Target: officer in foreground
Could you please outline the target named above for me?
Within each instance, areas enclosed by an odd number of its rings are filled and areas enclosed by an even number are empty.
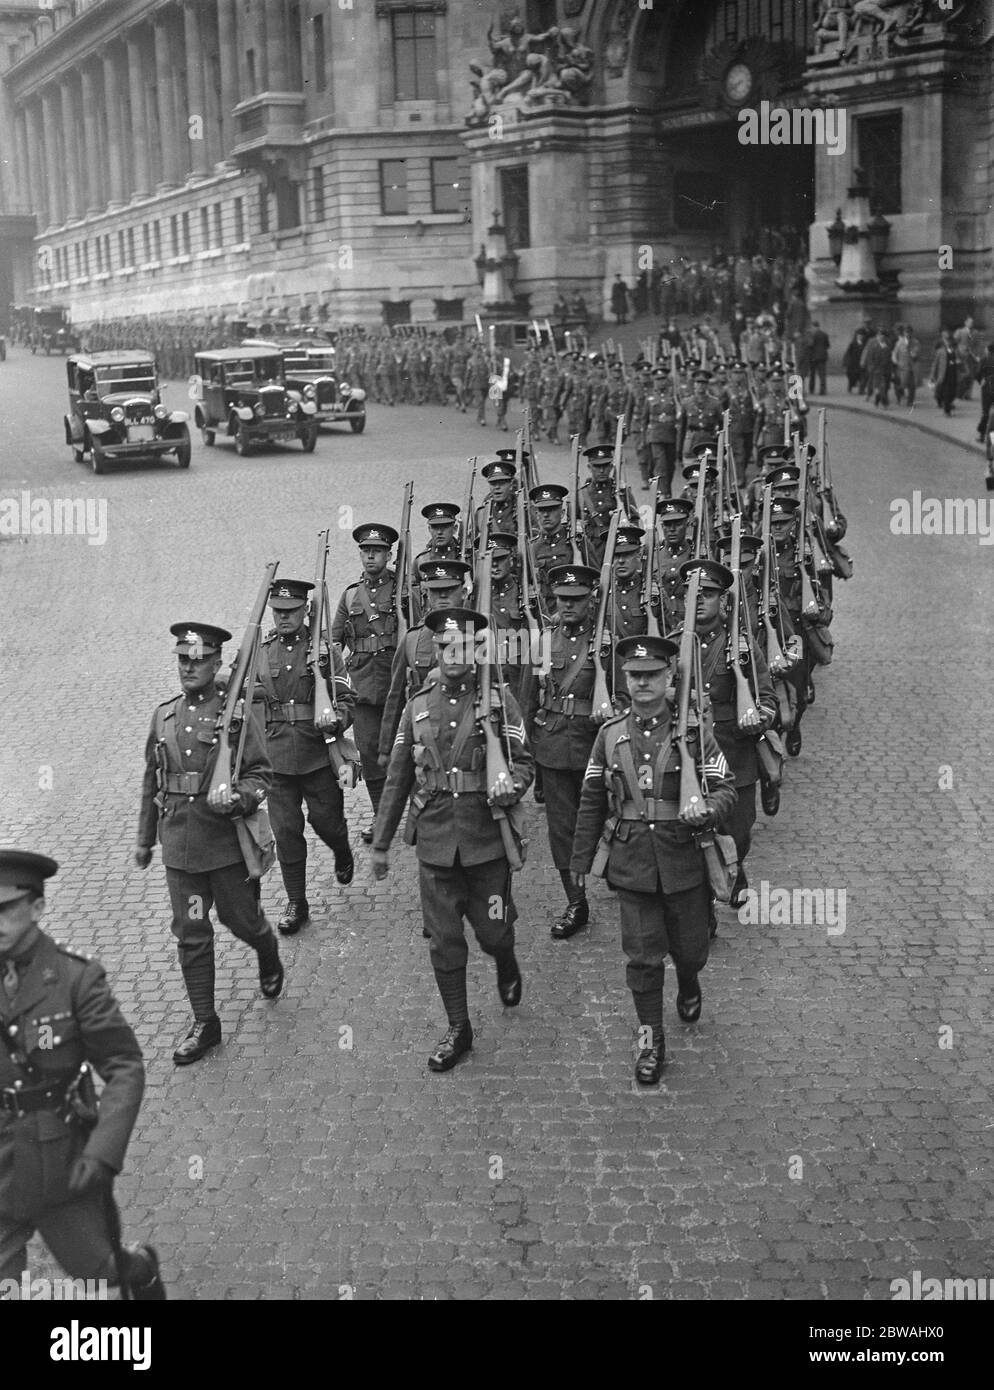
[[[282,992],[284,974],[276,938],[261,907],[259,880],[249,878],[234,821],[256,810],[270,788],[272,772],[255,719],[249,716],[240,777],[234,786],[209,792],[218,747],[217,726],[223,702],[215,682],[223,645],[232,634],[211,624],[179,623],[172,626],[183,694],[161,704],[155,711],[147,742],[135,862],[142,870],[149,866],[157,833],[161,844],[180,964],[194,1016],[193,1025],[172,1056],[175,1065],[191,1065],[221,1041],[221,1027],[215,1005],[214,933],[209,911],[216,904],[219,921],[257,952],[261,993],[270,1000]]]
[[[492,786],[487,784],[485,739],[480,722],[491,713],[480,709],[474,635],[487,627],[487,616],[473,610],[457,608],[435,610],[424,619],[436,642],[438,666],[405,709],[392,754],[380,809],[375,824],[371,862],[375,878],[384,879],[389,869],[388,851],[412,790],[405,841],[416,844],[422,909],[432,964],[449,1027],[427,1061],[432,1072],[448,1071],[473,1045],[467,998],[466,965],[468,951],[462,919],[468,920],[484,952],[495,959],[499,997],[507,1008],[520,1004],[523,984],[514,951],[516,910],[511,893],[511,871],[495,812],[515,805],[526,792],[533,775],[532,758],[527,748],[521,711],[509,693],[496,720],[498,737],[511,759]]]
[[[699,750],[697,763],[702,783],[702,801],[682,812],[679,802],[681,757],[673,737],[676,711],[672,697],[673,659],[679,652],[678,642],[646,635],[626,638],[618,643],[618,654],[629,685],[631,709],[604,724],[598,732],[584,778],[571,861],[574,882],[582,892],[589,872],[603,873],[619,899],[623,950],[628,960],[626,975],[640,1026],[635,1078],[642,1085],[657,1085],[666,1058],[662,1018],[665,955],[670,954],[678,979],[677,1011],[684,1023],[700,1018],[702,999],[698,975],[708,960],[710,892],[704,857],[694,833],[714,826],[731,812],[735,802],[734,780],[711,731],[704,728],[702,754],[699,722],[691,746]]]
[[[137,1039],[121,1013],[100,964],[57,944],[39,925],[45,909],[44,884],[59,868],[54,860],[31,851],[0,850],[0,1217],[0,1280],[19,1280],[27,1267],[27,1245],[36,1230],[71,1279],[104,1280],[134,1300],[164,1300],[156,1252],[149,1246],[121,1247],[119,1216],[113,1195],[113,1180],[121,1170],[144,1090],[144,1069]],[[91,1069],[105,1082],[98,1107]]]

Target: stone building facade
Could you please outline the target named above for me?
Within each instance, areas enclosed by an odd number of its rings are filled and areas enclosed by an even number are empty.
[[[69,302],[76,322],[139,313],[214,310],[373,323],[468,318],[481,307],[480,249],[498,210],[515,253],[513,290],[523,310],[543,317],[559,294],[577,290],[603,316],[616,272],[630,283],[645,265],[756,247],[768,227],[799,229],[809,255],[809,301],[825,322],[849,322],[861,302],[876,316],[911,319],[922,332],[972,309],[981,322],[990,313],[993,235],[991,0],[520,0],[521,26],[510,39],[513,12],[487,0],[47,0],[44,6],[0,6],[1,118],[14,154],[0,184],[0,255],[17,300]],[[742,145],[740,114],[763,104],[792,112],[844,108],[848,143],[840,153],[806,141]],[[828,230],[838,210],[875,283],[841,287]],[[868,256],[871,215],[878,255]]]

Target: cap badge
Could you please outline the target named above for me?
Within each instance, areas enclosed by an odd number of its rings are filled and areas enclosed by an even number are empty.
[[[640,644],[635,647],[633,655],[637,658],[644,658],[648,657],[648,652],[646,648]]]

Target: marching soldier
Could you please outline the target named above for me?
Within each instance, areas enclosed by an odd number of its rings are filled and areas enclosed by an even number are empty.
[[[734,909],[742,905],[747,884],[745,861],[751,845],[751,834],[756,818],[756,786],[760,776],[756,747],[758,738],[773,725],[779,709],[766,660],[754,644],[743,641],[743,633],[731,634],[728,613],[722,613],[722,596],[733,584],[733,573],[710,558],[689,561],[681,570],[686,583],[696,570],[700,575],[695,629],[700,640],[703,687],[710,699],[715,734],[735,782],[736,804],[722,820],[722,830],[735,840],[739,867],[729,903]],[[735,675],[730,663],[730,659],[740,661],[759,695],[753,706],[739,718]]]
[[[176,1066],[192,1064],[221,1041],[221,1027],[215,1006],[214,932],[209,910],[216,904],[219,920],[237,937],[257,951],[261,993],[274,1000],[282,991],[284,975],[276,938],[260,905],[260,880],[248,877],[234,820],[254,812],[270,790],[272,771],[255,718],[248,712],[240,777],[234,786],[208,791],[217,757],[217,725],[223,702],[215,682],[223,645],[232,635],[221,628],[198,623],[173,624],[182,694],[157,706],[147,741],[135,862],[141,870],[149,866],[156,837],[160,840],[181,969],[194,1017],[193,1025],[172,1056]]]
[[[740,363],[735,363],[732,369],[727,408],[729,412],[729,438],[739,489],[745,489],[748,477],[748,467],[751,460],[756,413],[751,392],[748,387],[745,367]]]
[[[692,547],[688,532],[688,524],[695,505],[686,497],[671,497],[662,500],[657,507],[657,516],[662,525],[662,539],[657,552],[657,565],[660,585],[661,607],[660,621],[662,629],[668,633],[682,626],[684,611],[684,588],[681,572],[682,567],[691,557]]]
[[[567,420],[567,431],[569,436],[579,436],[580,447],[584,447],[587,442],[587,426],[590,388],[588,380],[586,360],[575,353],[567,366],[567,375],[562,396],[562,408]]]
[[[390,684],[391,668],[397,644],[397,578],[389,563],[391,549],[400,537],[392,527],[378,523],[366,523],[354,529],[352,535],[359,548],[363,571],[360,581],[347,587],[341,596],[331,630],[332,642],[347,650],[345,664],[355,690],[354,731],[362,762],[362,772],[375,814],[386,778],[378,760],[379,732]],[[361,837],[366,844],[372,843],[372,829],[362,831]]]
[[[744,534],[740,538],[740,572],[743,582],[745,607],[743,611],[748,617],[750,628],[754,636],[758,636],[760,631],[759,618],[759,598],[757,585],[756,564],[758,555],[762,548],[761,537]],[[718,559],[727,568],[731,553],[732,542],[730,534],[719,536],[717,543]]]
[[[540,592],[542,610],[547,614],[553,611],[555,603],[549,580],[551,568],[572,562],[573,550],[569,529],[564,517],[563,505],[569,490],[561,484],[540,484],[531,489],[529,496],[538,518],[539,534],[533,549],[536,574]]]
[[[625,405],[625,420],[626,434],[631,440],[641,479],[642,490],[648,490],[651,477],[651,456],[645,433],[645,408],[650,392],[650,378],[648,364],[644,364],[634,371],[632,383],[628,390]]]
[[[515,574],[515,564],[518,548],[518,538],[515,532],[492,531],[489,538],[489,547],[493,554],[490,616],[496,630],[498,658],[500,662],[503,677],[517,701],[525,668],[520,647],[516,642],[509,642],[508,634],[520,631],[527,626],[527,616],[523,606],[520,586]],[[516,659],[509,661],[508,656],[512,651]]]
[[[306,621],[308,592],[315,587],[308,581],[280,579],[274,583],[269,596],[276,630],[262,645],[255,699],[261,701],[273,778],[267,798],[280,868],[289,901],[276,925],[282,935],[296,934],[309,920],[306,886],[307,847],[302,806],[306,803],[308,821],[318,836],[334,853],[336,881],[344,887],[353,881],[354,861],[349,842],[342,788],[329,760],[326,737],[342,734],[351,722],[355,694],[339,650],[322,651],[321,674],[333,686],[342,721],[315,717],[315,679],[309,661],[311,634]]]
[[[761,396],[759,408],[756,413],[755,432],[757,455],[762,460],[762,449],[766,446],[781,446],[783,439],[783,422],[784,412],[790,409],[783,372],[778,367],[769,373],[764,391]]]
[[[598,572],[590,567],[568,564],[551,570],[549,577],[557,603],[557,614],[551,625],[551,663],[544,689],[535,693],[529,726],[536,765],[541,767],[551,853],[567,896],[567,908],[553,923],[550,934],[555,940],[567,940],[589,922],[589,907],[584,891],[570,878],[570,855],[585,766],[596,735],[598,721],[593,709],[595,666],[593,655],[594,632],[590,612],[591,594],[598,581]]]
[[[519,1005],[523,986],[514,951],[514,928],[517,912],[512,899],[510,866],[494,812],[516,805],[531,783],[532,769],[521,713],[510,694],[499,716],[499,737],[510,754],[510,765],[491,786],[487,784],[485,740],[480,721],[491,714],[478,708],[475,634],[488,627],[486,615],[468,609],[440,609],[428,615],[425,623],[436,639],[438,670],[406,706],[391,758],[386,789],[377,818],[371,863],[377,880],[389,871],[388,851],[412,790],[405,840],[416,843],[424,926],[429,937],[432,964],[449,1027],[427,1061],[432,1072],[448,1071],[473,1045],[466,986],[467,945],[462,921],[468,920],[484,952],[495,959],[499,997],[507,1008]]]
[[[649,459],[649,477],[656,476],[660,479],[660,496],[667,496],[671,494],[679,447],[678,443],[683,413],[675,397],[672,379],[663,369],[658,368],[652,372],[652,387],[645,399],[642,410],[642,419]]]
[[[588,466],[590,477],[579,493],[579,497],[587,560],[590,565],[598,569],[603,559],[604,548],[610,524],[610,516],[618,504],[618,491],[613,469],[614,445],[600,444],[583,449],[582,455]],[[631,518],[638,518],[638,513],[632,493],[626,488],[626,511]]]
[[[100,963],[56,943],[40,926],[45,908],[45,881],[57,872],[58,864],[46,856],[16,849],[0,850],[0,1104],[0,1280],[20,1280],[27,1268],[27,1243],[37,1230],[64,1271],[73,1279],[104,1280],[110,1286],[124,1286],[133,1301],[165,1300],[156,1252],[150,1245],[122,1247],[112,1181],[122,1168],[143,1095],[145,1074],[139,1044],[114,999]],[[91,1069],[105,1082],[98,1105]]]
[[[421,514],[428,521],[429,539],[427,547],[414,558],[415,572],[424,563],[439,560],[460,559],[460,548],[455,539],[455,529],[461,508],[456,504],[448,502],[436,502],[422,508]]]
[[[662,1014],[665,955],[670,954],[678,979],[677,1012],[685,1023],[700,1018],[702,999],[698,976],[708,960],[710,889],[703,854],[694,833],[713,826],[730,813],[735,801],[733,778],[710,729],[697,727],[693,745],[701,748],[704,787],[700,804],[680,810],[680,754],[673,738],[676,710],[668,695],[678,643],[667,639],[644,636],[625,639],[618,645],[631,696],[631,709],[606,723],[598,732],[585,774],[571,862],[576,890],[584,892],[586,875],[594,869],[600,839],[608,885],[618,893],[623,950],[628,960],[626,974],[640,1028],[635,1078],[640,1085],[657,1085],[666,1058]]]
[[[408,629],[403,642],[396,650],[392,668],[390,686],[381,723],[378,746],[378,760],[382,768],[386,769],[406,702],[418,692],[435,663],[436,656],[432,633],[423,623]],[[458,559],[439,559],[419,568],[421,583],[427,597],[427,611],[463,606],[465,599],[465,583],[471,572],[469,565]]]
[[[481,475],[489,482],[490,492],[476,512],[476,534],[480,535],[485,515],[489,515],[489,531],[517,533],[516,486],[516,467],[513,461],[499,457],[482,468]]]
[[[809,702],[810,661],[801,623],[802,593],[801,568],[796,555],[796,533],[798,522],[799,501],[796,497],[774,496],[771,507],[771,533],[775,567],[778,602],[781,606],[785,629],[788,634],[802,634],[802,658],[783,678],[789,692],[791,711],[785,726],[785,746],[789,756],[798,757],[802,747],[801,720]]]
[[[712,375],[702,368],[693,374],[693,393],[687,405],[687,414],[685,444],[685,456],[694,456],[701,445],[706,445],[713,449],[722,423],[722,410],[720,400],[708,390]]]
[[[628,703],[628,692],[617,652],[617,644],[625,637],[643,634],[647,629],[647,613],[642,601],[643,571],[644,556],[642,548],[643,532],[637,526],[618,526],[614,556],[613,578],[609,608],[613,657],[612,699],[617,709]]]

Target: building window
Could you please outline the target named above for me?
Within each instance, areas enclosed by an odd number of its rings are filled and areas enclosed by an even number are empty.
[[[384,325],[388,327],[410,323],[410,301],[403,301],[395,302],[381,301],[382,305]]]
[[[129,227],[127,231],[128,260],[128,264],[132,266],[136,265],[135,242],[134,227]]]
[[[313,220],[317,222],[324,221],[326,216],[325,197],[324,166],[314,166],[311,171],[312,185],[312,210]]]
[[[118,256],[120,265],[123,267],[129,264],[126,257],[126,251],[125,234],[123,229],[118,231]]]
[[[154,258],[157,262],[161,261],[162,251],[161,224],[157,220],[153,225],[153,234]]]
[[[244,210],[243,198],[239,197],[234,200],[234,235],[236,244],[243,244],[245,237]]]
[[[458,174],[458,158],[431,158],[432,208],[433,213],[456,213],[461,211],[462,203],[460,184]]]
[[[315,90],[321,92],[326,91],[326,55],[324,14],[316,14],[312,19],[314,75]]]
[[[288,74],[289,90],[297,92],[303,90],[302,43],[302,25],[300,5],[294,0],[287,6],[286,20],[287,29],[286,42],[289,70]]]
[[[300,226],[300,185],[295,181],[283,175],[276,179],[275,190],[278,230],[291,229]]]
[[[249,89],[253,95],[256,91],[256,68],[255,51],[251,48],[247,50],[245,55]]]
[[[460,299],[447,300],[437,299],[434,301],[437,320],[461,322],[463,317],[464,301]]]
[[[95,255],[96,273],[100,275],[103,271],[103,261],[102,238],[98,236],[94,241]]]
[[[385,215],[407,214],[408,206],[406,160],[384,160],[379,163],[381,198],[381,211]]]
[[[181,214],[181,239],[182,251],[184,255],[190,255],[190,221],[189,212],[186,211]]]
[[[683,231],[724,232],[727,194],[723,177],[713,172],[684,170],[675,172],[673,182],[673,215],[675,229]]]
[[[148,262],[151,258],[151,251],[150,228],[149,223],[144,223],[142,229],[143,261]]]
[[[269,233],[269,208],[268,187],[264,180],[259,186],[259,222],[260,232],[265,235]]]
[[[403,10],[392,14],[392,38],[395,100],[434,100],[437,93],[437,71],[435,25],[435,16],[431,11]]]
[[[104,238],[104,254],[105,270],[110,273],[113,267],[112,262],[112,244],[109,232]]]
[[[220,248],[223,244],[222,213],[222,204],[219,202],[214,204],[212,209],[213,217],[214,245]]]
[[[210,217],[207,205],[200,207],[200,231],[202,248],[206,250],[210,248]]]
[[[175,259],[179,254],[178,227],[178,216],[174,213],[170,218],[170,236],[171,256]]]
[[[501,197],[506,238],[509,246],[518,249],[530,247],[530,219],[528,169],[526,165],[500,169]]]
[[[902,112],[882,114],[857,118],[859,162],[870,190],[870,207],[872,215],[900,214],[902,210],[901,182],[902,174]]]

